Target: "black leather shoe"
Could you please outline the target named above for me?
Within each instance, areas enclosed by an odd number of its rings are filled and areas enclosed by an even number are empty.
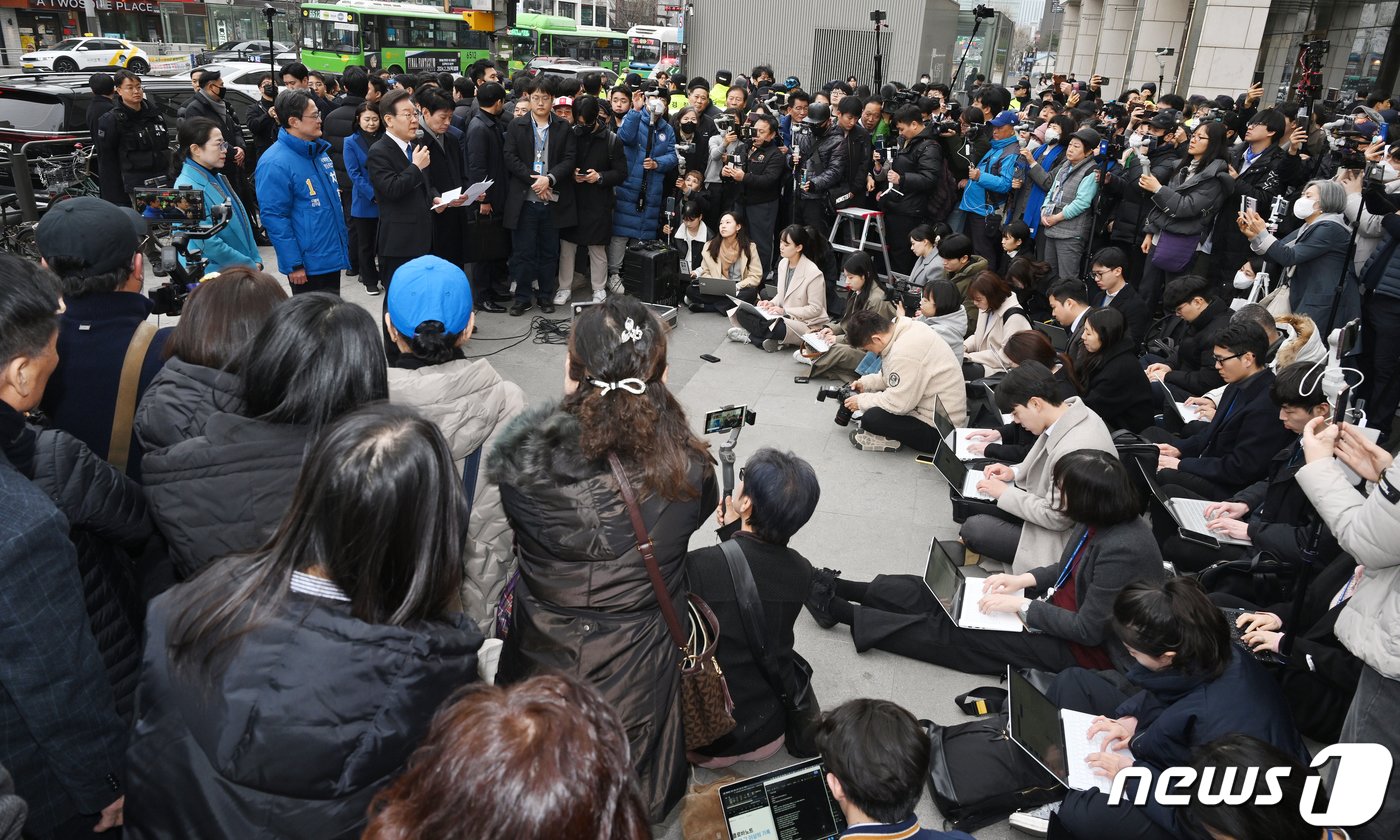
[[[531,304],[527,302],[518,302],[509,307],[509,314],[512,316],[519,316],[530,310]]]
[[[507,311],[507,308],[491,300],[486,300],[477,304],[477,309],[491,313],[503,313]]]
[[[539,307],[542,313],[546,314],[550,314],[554,313],[556,308],[554,304],[547,301],[539,303]]]
[[[503,304],[508,303],[514,300],[514,296],[509,292],[494,292],[490,294],[489,299],[493,302]]]

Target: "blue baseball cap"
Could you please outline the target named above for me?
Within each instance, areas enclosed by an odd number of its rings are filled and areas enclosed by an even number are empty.
[[[1018,122],[1018,115],[1014,112],[1009,110],[1005,110],[992,119],[988,124],[993,127],[1002,127],[1014,125]]]
[[[459,334],[466,329],[473,313],[473,296],[469,281],[461,268],[438,257],[427,255],[415,259],[401,266],[394,274],[388,291],[386,304],[391,323],[398,332],[406,338],[414,337],[419,325],[426,321],[438,321],[444,324],[445,332],[450,335]]]

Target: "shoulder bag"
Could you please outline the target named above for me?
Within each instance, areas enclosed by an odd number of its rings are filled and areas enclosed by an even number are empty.
[[[1180,234],[1163,230],[1159,233],[1156,245],[1151,249],[1150,260],[1153,265],[1165,272],[1171,273],[1183,271],[1191,263],[1201,239],[1201,234]]]
[[[690,750],[710,744],[735,728],[734,704],[716,657],[719,629],[717,619],[702,599],[691,593],[688,604],[689,634],[683,631],[668,589],[662,577],[639,505],[618,456],[609,453],[609,463],[629,513],[639,550],[643,557],[650,580],[673,642],[680,651],[681,691],[681,706],[686,748]]]
[[[746,637],[756,663],[770,687],[781,700],[786,717],[785,746],[790,755],[799,758],[814,757],[820,753],[814,738],[822,717],[822,711],[811,684],[812,669],[809,663],[794,651],[787,675],[774,659],[765,642],[766,619],[754,579],[740,548],[732,539],[719,545],[725,555],[733,582]]]
[[[156,328],[148,322],[143,321],[138,325],[131,338],[122,364],[117,398],[114,410],[107,461],[124,474],[128,464],[136,404],[140,395],[140,378],[149,347],[157,332]]]

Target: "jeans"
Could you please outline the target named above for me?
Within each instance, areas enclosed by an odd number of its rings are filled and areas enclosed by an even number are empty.
[[[1343,724],[1339,743],[1378,743],[1386,747],[1392,755],[1400,754],[1400,731],[1394,724],[1400,712],[1400,681],[1386,677],[1368,665],[1362,671],[1353,700]],[[1356,840],[1390,840],[1400,835],[1400,771],[1400,764],[1392,765],[1390,781],[1381,810],[1373,819],[1364,825],[1348,829],[1349,835]],[[1379,633],[1394,633],[1396,628],[1378,628]]]
[[[535,295],[542,304],[552,304],[557,287],[557,276],[560,247],[559,233],[553,222],[551,206],[547,203],[527,201],[522,206],[516,228],[512,232],[512,254],[510,260],[511,277],[515,285],[514,296],[517,303],[528,304]]]
[[[318,292],[326,292],[339,297],[341,273],[337,271],[314,275],[308,274],[306,282],[301,284],[291,284],[291,291],[293,295],[297,295]]]
[[[608,276],[620,276],[627,248],[640,240],[622,236],[613,236],[607,247]]]

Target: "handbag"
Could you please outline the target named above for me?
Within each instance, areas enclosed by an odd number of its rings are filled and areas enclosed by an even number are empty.
[[[683,632],[670,594],[662,577],[636,497],[620,461],[615,454],[609,453],[609,463],[629,513],[639,550],[673,642],[680,652],[681,690],[681,709],[686,749],[690,750],[710,744],[735,728],[736,724],[733,714],[734,703],[716,657],[719,634],[718,621],[706,603],[694,594],[689,595],[688,612],[690,633]]]
[[[1159,235],[1156,245],[1152,249],[1150,259],[1153,265],[1165,272],[1179,272],[1185,270],[1194,257],[1201,238],[1199,234],[1181,234],[1163,231]]]
[[[1279,560],[1268,552],[1258,552],[1233,560],[1221,560],[1195,574],[1202,587],[1209,593],[1220,593],[1234,596],[1256,604],[1270,604],[1285,601],[1291,597],[1298,570],[1296,566]]]
[[[816,731],[822,717],[822,711],[811,684],[812,669],[809,663],[794,651],[788,672],[784,674],[765,643],[766,618],[751,571],[737,544],[732,540],[726,540],[720,546],[725,555],[733,582],[747,640],[756,662],[766,681],[781,701],[785,714],[785,747],[791,755],[798,758],[814,757],[820,753],[816,740]]]
[[[503,216],[498,212],[483,216],[473,208],[473,212],[468,214],[463,229],[467,261],[473,263],[488,262],[507,259],[511,254],[511,246],[510,237],[504,226]]]

